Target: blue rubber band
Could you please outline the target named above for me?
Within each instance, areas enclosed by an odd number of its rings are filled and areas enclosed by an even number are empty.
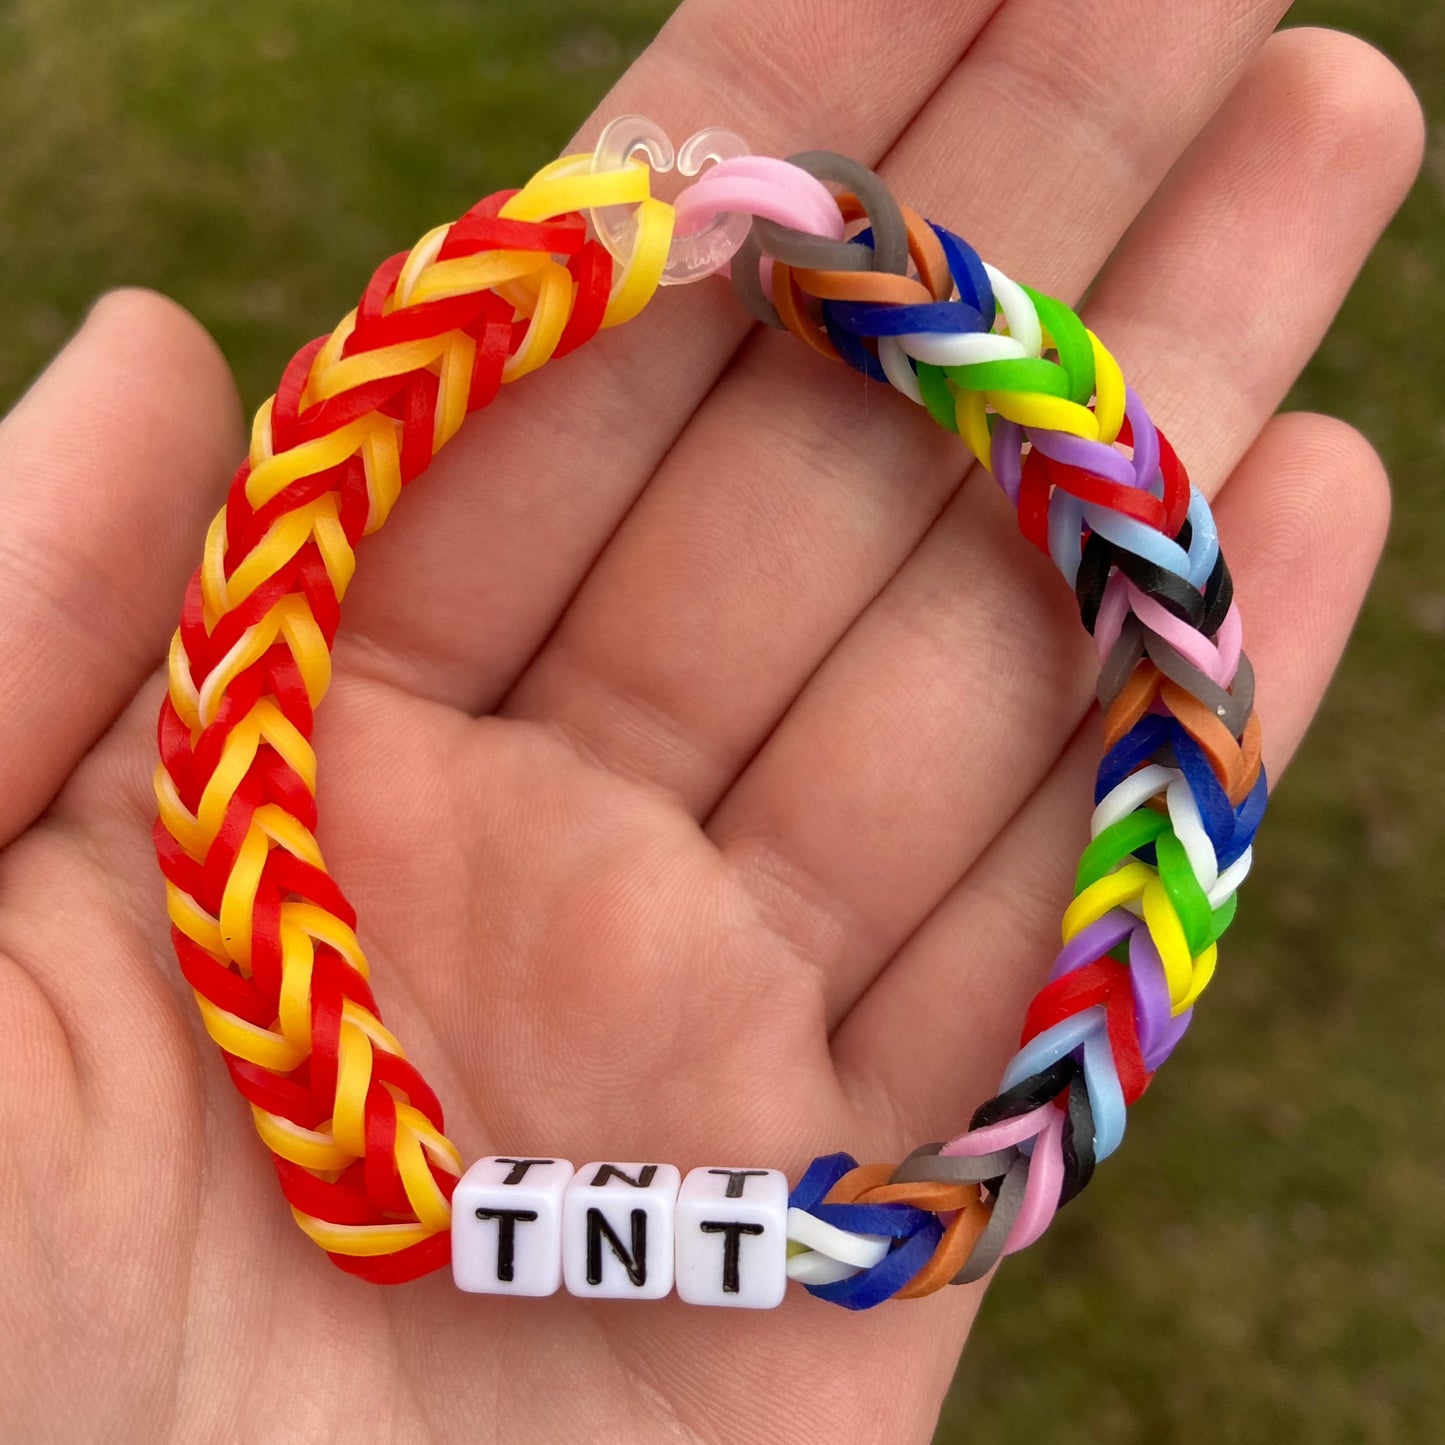
[[[832,308],[839,324],[861,336],[869,337],[896,336],[920,333],[953,335],[964,332],[981,332],[987,330],[979,311],[961,301],[939,301],[899,304],[870,301],[833,301],[828,303]]]
[[[811,1212],[816,1204],[820,1203],[836,1182],[852,1169],[858,1167],[858,1161],[845,1151],[818,1157],[813,1160],[790,1194],[788,1202],[789,1207]]]
[[[1023,1081],[1042,1071],[1085,1043],[1091,1032],[1104,1029],[1106,1021],[1105,1007],[1101,1004],[1092,1006],[1068,1017],[1028,1041],[1015,1055],[1008,1065],[998,1091],[1002,1094]]]
[[[1146,714],[1134,727],[1107,752],[1101,761],[1095,784],[1095,805],[1101,802],[1117,786],[1170,740],[1173,719],[1155,714]]]
[[[1201,589],[1206,585],[1219,555],[1219,544],[1217,526],[1207,500],[1197,488],[1191,486],[1191,497],[1187,515],[1191,529],[1189,552],[1191,565],[1189,579],[1193,585]]]
[[[887,374],[877,356],[865,346],[860,336],[839,324],[836,314],[837,302],[825,302],[822,306],[822,317],[827,334],[841,357],[850,367],[872,380],[891,386]]]
[[[984,322],[983,330],[991,330],[997,318],[997,304],[992,285],[985,266],[977,252],[959,236],[936,223],[928,222],[943,247],[950,271],[961,299],[976,310]]]

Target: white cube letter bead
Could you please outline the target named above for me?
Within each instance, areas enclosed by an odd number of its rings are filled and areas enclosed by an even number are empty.
[[[751,1308],[774,1308],[784,1300],[787,1284],[786,1230],[789,1188],[786,1175],[774,1169],[706,1167],[690,1170],[681,1187],[676,1210],[676,1285],[678,1296],[691,1304]]]
[[[567,1289],[575,1295],[608,1298],[659,1299],[671,1292],[674,1278],[674,1214],[681,1175],[674,1165],[597,1161],[582,1166],[571,1179],[563,1206],[563,1269]]]
[[[562,1159],[496,1156],[478,1159],[459,1181],[453,1196],[452,1250],[454,1280],[459,1289],[471,1292],[533,1296],[555,1294],[562,1282],[563,1201],[574,1171],[570,1162]]]

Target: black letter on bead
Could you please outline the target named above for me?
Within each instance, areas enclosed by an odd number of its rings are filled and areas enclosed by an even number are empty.
[[[495,1219],[499,1222],[497,1265],[497,1277],[499,1281],[509,1283],[514,1281],[515,1228],[516,1222],[532,1222],[538,1218],[537,1211],[528,1210],[486,1209],[478,1207],[474,1213],[479,1220]]]
[[[739,1264],[740,1239],[741,1235],[760,1235],[764,1233],[764,1225],[755,1223],[703,1221],[700,1225],[702,1231],[708,1233],[721,1233],[725,1236],[723,1258],[723,1277],[722,1288],[724,1293],[738,1293],[740,1289]]]
[[[641,1166],[638,1178],[633,1178],[612,1164],[602,1164],[591,1182],[592,1187],[605,1186],[611,1176],[625,1182],[635,1188],[645,1188],[650,1185],[657,1169],[656,1164],[648,1164]]]
[[[643,1209],[631,1210],[631,1226],[632,1246],[630,1254],[599,1209],[590,1206],[587,1211],[587,1246],[586,1277],[589,1284],[596,1286],[602,1284],[601,1238],[605,1234],[612,1252],[625,1269],[632,1284],[637,1287],[644,1286],[647,1277],[646,1246],[647,1215]]]
[[[534,1165],[550,1165],[557,1161],[550,1159],[516,1159],[499,1157],[496,1162],[514,1166],[503,1180],[503,1185],[516,1185],[523,1181],[529,1168]]]
[[[709,1174],[728,1176],[728,1182],[725,1192],[725,1197],[731,1199],[743,1197],[746,1177],[765,1177],[768,1170],[730,1170],[713,1168],[708,1170]]]

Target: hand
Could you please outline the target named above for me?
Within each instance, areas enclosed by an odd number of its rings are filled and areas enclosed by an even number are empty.
[[[754,334],[721,281],[659,296],[645,316],[526,381],[464,429],[361,556],[317,730],[322,847],[355,904],[384,1016],[443,1099],[464,1158],[506,1148],[786,1168],[837,1148],[882,1161],[959,1129],[994,1084],[1057,939],[1101,744],[1090,707],[1093,664],[1066,588],[1017,535],[1009,507],[919,411],[775,334]],[[973,1286],[855,1316],[803,1296],[770,1314],[462,1296],[444,1276],[388,1291],[341,1275],[298,1231],[175,965],[151,846],[153,731],[180,593],[244,437],[225,364],[193,321],[157,296],[111,295],[0,428],[6,525],[0,569],[1,951],[4,1290],[0,1412],[18,1439],[925,1440],[981,1293]],[[856,0],[829,21],[802,0],[690,0],[589,122],[641,109],[682,137],[697,124],[732,123],[764,154],[822,145],[877,165],[902,199],[956,229],[1011,275],[1069,299],[1095,285],[1086,313],[1216,506],[1258,673],[1269,768],[1276,777],[1300,740],[1346,638],[1381,545],[1388,507],[1381,463],[1349,427],[1317,416],[1271,418],[1418,166],[1422,122],[1399,72],[1360,42],[1316,30],[1268,37],[1283,3],[1106,3]]]

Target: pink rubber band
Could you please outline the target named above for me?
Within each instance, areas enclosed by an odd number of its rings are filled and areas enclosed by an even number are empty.
[[[1116,573],[1107,584],[1095,623],[1094,638],[1096,650],[1101,660],[1109,656],[1117,642],[1131,608],[1147,627],[1173,646],[1186,660],[1220,686],[1226,688],[1232,684],[1242,650],[1242,620],[1237,604],[1232,604],[1214,639],[1208,639],[1137,588],[1123,573]]]
[[[946,1143],[939,1151],[942,1156],[971,1157],[1018,1145],[1041,1134],[1048,1121],[1038,1118],[1044,1106],[1040,1108],[958,1136]]]
[[[746,156],[719,162],[678,195],[674,202],[676,233],[686,235],[705,226],[721,213],[732,212],[762,217],[788,227],[837,240],[844,239],[844,222],[829,188],[809,174],[774,157]]]
[[[1062,1134],[1065,1118],[1064,1112],[1051,1104],[1043,1106],[1043,1112],[1049,1116],[1039,1134],[1030,1165],[1022,1204],[1002,1250],[1004,1256],[1029,1246],[1044,1233],[1057,1211],[1063,1183]]]
[[[1237,668],[1242,645],[1242,623],[1237,604],[1232,604],[1214,639],[1210,640],[1125,579],[1132,609],[1144,624],[1175,648],[1188,661],[1221,687],[1229,687]]]

